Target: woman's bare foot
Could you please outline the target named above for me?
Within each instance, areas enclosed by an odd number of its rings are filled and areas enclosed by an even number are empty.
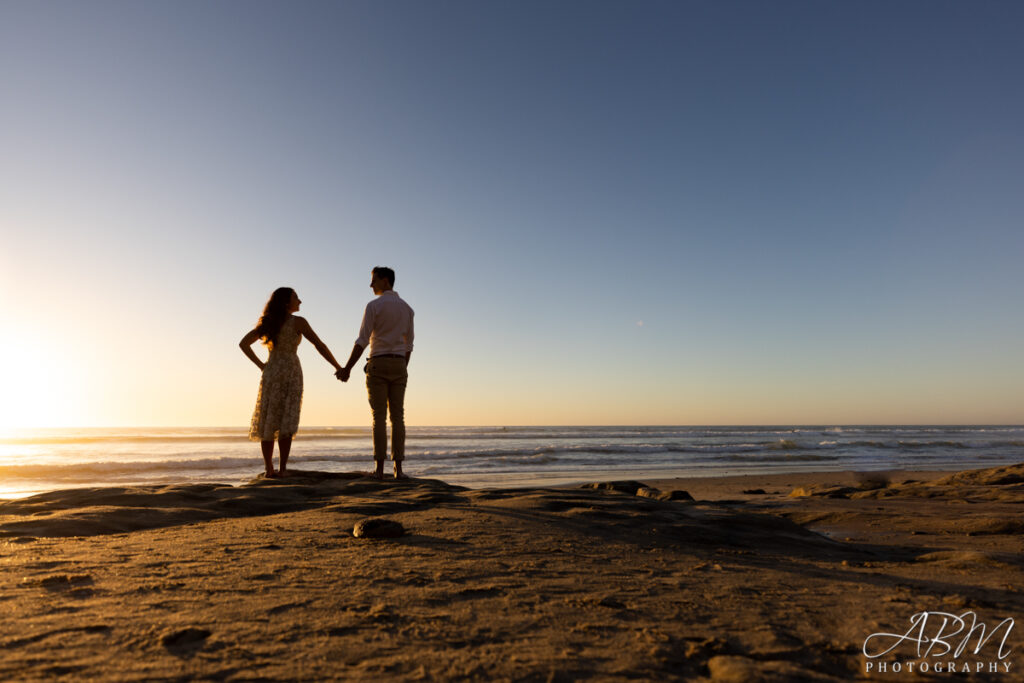
[[[270,471],[265,472],[265,478],[270,479],[279,478],[279,477],[278,473],[272,470],[268,470]]]

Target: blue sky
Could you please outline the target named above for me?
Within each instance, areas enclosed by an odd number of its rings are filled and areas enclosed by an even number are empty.
[[[1024,248],[1024,96],[1020,90],[1024,9],[1018,3],[622,2],[51,3],[9,2],[0,5],[0,234],[5,346],[34,349],[18,367],[17,425],[233,425],[247,422],[258,378],[235,346],[275,286],[294,285],[304,300],[303,312],[339,358],[347,355],[356,334],[372,265],[390,265],[399,273],[396,288],[416,309],[418,337],[407,413],[414,424],[1015,422],[1024,415],[1021,294]],[[304,424],[362,424],[368,419],[363,388],[334,382],[327,366],[307,346]]]

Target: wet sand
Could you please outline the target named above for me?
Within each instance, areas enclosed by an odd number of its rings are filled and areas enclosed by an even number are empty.
[[[974,614],[991,631],[1007,618],[1022,618],[1024,465],[956,474],[930,472],[824,473],[607,483],[600,487],[470,490],[427,479],[378,482],[358,474],[301,473],[285,480],[255,480],[247,486],[188,485],[59,491],[0,504],[0,677],[4,680],[580,680],[708,680],[737,681],[922,680],[921,664],[957,667],[955,680],[1021,680],[1020,633],[1013,629],[998,656],[1008,623],[975,654],[976,636],[958,657],[934,644],[928,656],[918,657],[915,643],[897,642],[891,653],[872,659],[864,655],[865,638],[877,632],[907,633],[914,613]],[[351,531],[361,520],[384,517],[404,525],[398,538],[356,538]],[[879,637],[868,644],[871,654],[896,642]],[[945,639],[954,650],[964,636]]]

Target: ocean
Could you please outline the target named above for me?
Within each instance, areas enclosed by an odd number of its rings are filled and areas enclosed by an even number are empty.
[[[609,478],[651,478],[844,470],[960,470],[1024,462],[1024,426],[796,426],[682,427],[622,426],[618,427],[409,427],[405,469],[411,476],[435,478],[475,488],[555,485]],[[245,428],[187,428],[38,430],[0,435],[0,497],[13,498],[61,488],[186,483],[245,484],[263,471],[258,444],[248,441]],[[326,471],[369,471],[372,467],[369,427],[302,427],[294,442],[289,468]]]

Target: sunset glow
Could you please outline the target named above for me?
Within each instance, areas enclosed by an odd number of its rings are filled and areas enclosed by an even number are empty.
[[[355,339],[373,265],[394,267],[397,291],[417,312],[417,343],[405,407],[409,424],[681,424],[1018,423],[1024,420],[1024,318],[1016,314],[1024,281],[1022,93],[1011,65],[1022,63],[1019,10],[1010,5],[874,8],[854,3],[801,5],[800,22],[779,24],[775,6],[668,3],[559,5],[539,30],[536,3],[458,3],[458,22],[429,3],[405,3],[394,13],[371,3],[315,3],[298,12],[283,5],[136,3],[5,3],[0,11],[0,76],[6,99],[0,115],[0,308],[6,311],[1,426],[247,425],[259,376],[237,348],[274,287],[294,286],[304,300],[302,312],[336,355],[345,357]],[[366,393],[357,381],[342,386],[309,344],[298,351],[306,374],[303,424],[358,425],[367,420]]]
[[[21,341],[26,344],[19,349],[13,362],[7,363],[3,372],[4,389],[0,393],[0,433],[22,428],[35,428],[77,424],[82,420],[82,414],[74,404],[76,399],[84,397],[82,388],[76,381],[76,372],[63,361],[58,347],[36,340],[27,340],[22,334]]]

